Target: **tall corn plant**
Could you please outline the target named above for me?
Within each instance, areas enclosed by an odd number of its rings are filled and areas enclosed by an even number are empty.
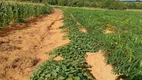
[[[1,2],[0,5],[0,26],[5,26],[12,22],[19,22],[19,20],[24,19],[29,17],[38,16],[42,14],[46,14],[50,13],[50,7],[46,5],[40,4],[27,3],[13,2]]]

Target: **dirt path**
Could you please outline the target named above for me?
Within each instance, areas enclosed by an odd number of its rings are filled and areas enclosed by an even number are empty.
[[[118,75],[113,74],[112,71],[112,66],[106,64],[105,60],[104,62],[105,59],[103,55],[104,53],[101,51],[94,53],[86,53],[86,57],[85,58],[87,63],[93,67],[88,70],[91,70],[91,73],[94,75],[92,76],[96,76],[94,77],[98,80],[116,80],[118,76]]]
[[[9,35],[4,37],[0,37],[0,80],[26,80],[29,76],[34,69],[35,71],[35,66],[39,65],[39,64],[48,59],[48,55],[44,54],[44,53],[49,51],[58,46],[64,45],[65,44],[69,42],[69,40],[63,40],[62,38],[64,34],[62,33],[59,32],[61,31],[57,28],[63,25],[63,20],[61,20],[62,16],[63,18],[62,11],[58,9],[54,9],[52,14],[49,14],[49,15],[45,17],[40,19],[40,20],[33,24],[28,28],[20,30],[16,30],[14,31]]]

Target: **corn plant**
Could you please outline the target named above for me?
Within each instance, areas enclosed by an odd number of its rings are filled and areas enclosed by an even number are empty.
[[[46,14],[50,13],[51,9],[50,11],[50,7],[42,4],[25,3],[15,2],[1,2],[0,5],[0,24],[1,28],[3,26],[5,26],[12,22],[18,22],[19,20],[35,16],[38,16],[42,14]]]

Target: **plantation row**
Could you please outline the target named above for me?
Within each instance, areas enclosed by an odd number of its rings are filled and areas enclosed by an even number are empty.
[[[46,5],[40,4],[25,3],[15,2],[0,2],[0,27],[8,25],[9,23],[18,22],[26,18],[32,17],[34,16],[38,16],[42,14],[46,14],[50,13],[50,7]]]
[[[100,50],[101,50],[105,51],[105,55],[107,63],[112,65],[113,67],[113,72],[117,74],[122,75],[123,80],[141,80],[142,78],[142,56],[141,52],[142,48],[142,23],[141,25],[142,19],[141,15],[142,16],[141,12],[123,11],[93,10],[82,9],[72,8],[63,8],[65,17],[64,20],[64,27],[60,27],[69,33],[66,35],[71,41],[70,43],[64,46],[59,47],[48,53],[48,54],[56,56],[61,56],[65,59],[61,61],[55,61],[51,59],[45,62],[31,75],[30,80],[95,80],[95,79],[86,69],[90,66],[85,63],[84,57],[87,51],[88,52],[96,52]],[[88,32],[82,32],[80,29],[82,26],[77,25],[77,23],[71,16],[71,14],[82,24],[87,31]],[[111,33],[105,33],[106,29],[107,29],[113,32]]]

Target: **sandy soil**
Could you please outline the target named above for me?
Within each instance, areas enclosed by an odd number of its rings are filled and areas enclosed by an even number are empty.
[[[60,19],[63,18],[62,11],[58,9],[53,9],[53,12],[47,16],[40,18],[34,23],[30,24],[28,28],[25,28],[21,30],[15,30],[11,32],[10,33],[9,35],[2,37],[0,37],[0,80],[26,80],[29,76],[35,69],[35,65],[36,66],[40,64],[44,61],[48,59],[48,55],[44,54],[45,53],[57,47],[65,44],[69,42],[69,40],[63,40],[62,38],[64,34],[62,33],[59,32],[61,31],[57,28],[63,25],[63,20]],[[23,26],[22,24],[22,27],[27,27],[27,25]],[[19,23],[19,27],[21,26]]]
[[[85,58],[87,63],[93,67],[88,70],[91,70],[92,75],[95,76],[96,80],[117,80],[115,79],[119,76],[112,73],[112,68],[109,64],[108,66],[104,60],[105,60],[105,59],[103,55],[105,53],[101,51],[94,53],[88,53],[90,52],[86,53],[86,54]]]

